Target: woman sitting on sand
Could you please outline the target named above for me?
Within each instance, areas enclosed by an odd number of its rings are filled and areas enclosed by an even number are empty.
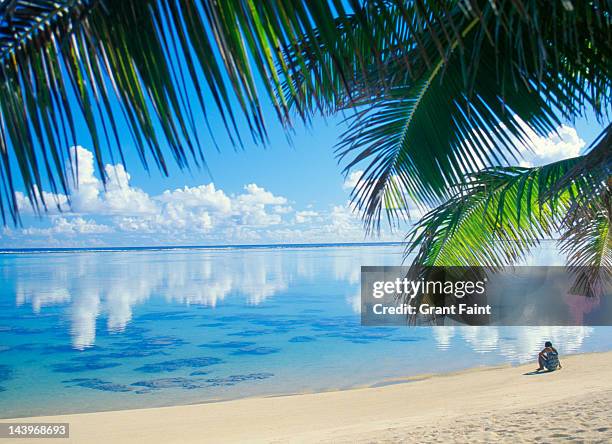
[[[539,353],[538,357],[538,361],[539,367],[536,371],[540,371],[546,369],[550,371],[557,370],[557,366],[560,370],[562,368],[560,362],[558,358],[558,354],[557,350],[553,347],[551,341],[545,341],[545,348]]]

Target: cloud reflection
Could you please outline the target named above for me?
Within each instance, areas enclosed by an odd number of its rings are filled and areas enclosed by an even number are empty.
[[[105,317],[107,332],[123,331],[133,318],[135,308],[154,298],[171,303],[216,307],[230,297],[247,305],[258,305],[274,297],[295,297],[295,290],[304,286],[325,284],[328,289],[334,281],[340,283],[340,296],[344,298],[347,312],[360,313],[360,266],[365,265],[395,265],[401,262],[401,247],[310,249],[195,250],[78,253],[48,255],[45,261],[26,256],[16,257],[3,272],[14,284],[16,306],[30,305],[33,312],[38,313],[51,306],[65,306],[74,348],[82,349],[95,343],[97,319]],[[446,326],[432,328],[432,335],[438,349],[447,350],[458,340],[479,353],[499,353],[514,361],[530,360],[546,339],[558,343],[563,353],[577,352],[594,330],[589,327],[532,327],[528,328]],[[559,258],[554,250],[543,249],[525,262],[543,264],[559,264]]]
[[[433,333],[438,349],[446,350],[452,347],[453,341],[466,342],[476,353],[499,353],[512,362],[524,362],[535,359],[537,353],[543,348],[544,342],[548,340],[552,341],[562,354],[566,354],[578,352],[586,341],[593,333],[593,327],[576,326],[558,327],[508,327],[486,326],[466,326],[442,326],[433,328]]]
[[[81,253],[49,255],[46,261],[32,261],[25,267],[19,261],[28,261],[27,257],[19,258],[10,274],[15,283],[16,305],[30,304],[35,313],[46,307],[57,305],[67,306],[73,347],[81,349],[94,345],[96,335],[96,320],[105,315],[107,331],[122,331],[132,319],[134,308],[154,297],[173,303],[214,307],[230,296],[236,296],[247,305],[257,305],[277,295],[285,294],[297,279],[315,281],[332,280],[345,282],[354,294],[359,283],[359,269],[362,264],[380,263],[381,249],[372,253],[357,249],[333,249],[323,253],[316,249],[300,249],[288,250],[263,249],[259,250],[194,251],[114,252]]]

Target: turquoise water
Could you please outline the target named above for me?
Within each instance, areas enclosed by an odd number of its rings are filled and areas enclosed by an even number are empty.
[[[252,396],[339,389],[375,384],[386,379],[425,373],[451,371],[469,367],[532,360],[544,340],[551,338],[563,353],[612,349],[611,328],[573,327],[526,328],[434,327],[365,328],[359,325],[360,265],[399,265],[402,260],[401,246],[387,246],[97,251],[0,254],[0,417],[10,417],[184,404]],[[545,248],[535,262],[550,262]]]

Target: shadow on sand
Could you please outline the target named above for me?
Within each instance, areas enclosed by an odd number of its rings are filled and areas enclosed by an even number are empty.
[[[535,370],[535,371],[528,372],[523,374],[525,376],[538,375],[542,375],[551,373],[556,371],[558,370],[545,370],[539,371]]]

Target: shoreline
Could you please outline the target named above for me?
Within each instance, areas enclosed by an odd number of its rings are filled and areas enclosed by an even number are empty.
[[[338,387],[331,386],[321,389],[311,389],[300,391],[278,391],[262,394],[217,398],[213,398],[175,404],[171,403],[147,407],[105,408],[99,410],[67,411],[56,413],[45,413],[7,417],[0,416],[0,423],[8,421],[29,420],[44,417],[62,417],[91,414],[161,409],[233,402],[255,399],[271,399],[330,393],[338,393],[359,390],[379,388],[397,385],[408,384],[433,378],[451,376],[474,372],[519,367],[526,364],[501,363],[503,364],[481,365],[456,369],[447,372],[417,373],[413,375],[399,376],[392,377],[360,383],[354,385]],[[604,351],[571,353],[564,355],[566,359],[571,356],[595,354],[612,352],[612,351]]]
[[[590,412],[594,424],[601,415],[608,418],[612,415],[612,380],[601,376],[612,364],[612,351],[570,355],[562,357],[563,370],[535,375],[524,375],[536,368],[535,363],[516,366],[507,365],[473,368],[454,372],[392,379],[366,387],[320,392],[254,397],[176,406],[37,417],[4,419],[0,422],[67,422],[71,424],[70,440],[62,439],[56,442],[180,442],[316,442],[321,441],[354,442],[359,440],[389,442],[407,439],[420,428],[449,421],[449,426],[463,421],[465,430],[454,427],[441,428],[449,433],[465,433],[482,428],[482,421],[491,422],[481,416],[500,413],[525,414],[536,423],[519,423],[535,425],[540,420],[554,420],[557,411],[571,416],[575,411],[570,405],[594,400],[598,410]],[[594,439],[607,440],[612,428],[593,427]],[[525,413],[539,406],[546,406],[540,419],[537,411]],[[434,439],[457,439],[439,434]],[[579,413],[589,416],[589,409],[585,407]],[[570,420],[564,420],[565,427],[574,423]],[[496,438],[489,433],[483,440]],[[587,433],[585,426],[575,429]]]

